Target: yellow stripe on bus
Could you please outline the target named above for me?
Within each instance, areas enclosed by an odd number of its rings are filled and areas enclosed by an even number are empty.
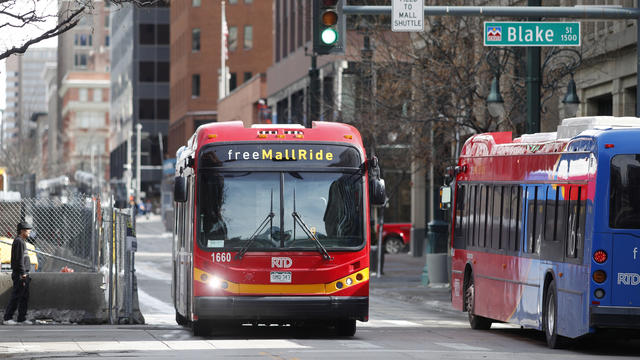
[[[329,283],[322,284],[248,284],[236,283],[217,277],[198,268],[194,268],[194,279],[199,282],[207,284],[212,281],[222,282],[226,283],[225,291],[235,294],[299,294],[322,295],[331,294],[357,284],[365,282],[369,280],[369,267]],[[351,285],[347,285],[347,279],[351,279]],[[343,285],[339,290],[338,286],[339,282]]]

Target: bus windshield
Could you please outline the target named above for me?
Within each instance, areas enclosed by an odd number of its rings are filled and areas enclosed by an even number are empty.
[[[640,188],[638,185],[640,182],[640,154],[624,154],[613,156],[611,163],[610,200],[610,215],[609,223],[611,228],[640,229]]]
[[[364,243],[363,229],[364,223],[363,196],[363,180],[361,172],[305,172],[289,171],[267,172],[226,172],[213,169],[202,169],[199,176],[198,241],[200,247],[209,251],[218,250],[240,250],[251,241],[248,251],[281,251],[285,250],[316,251],[317,243],[302,229],[305,224],[327,250],[360,248]],[[294,211],[302,220],[304,225],[294,219]]]

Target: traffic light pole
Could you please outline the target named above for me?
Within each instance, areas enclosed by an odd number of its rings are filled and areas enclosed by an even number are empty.
[[[540,91],[541,81],[540,58],[540,47],[527,47],[526,52],[526,76],[525,80],[527,97],[526,118],[526,133],[540,133]],[[541,0],[528,0],[528,6],[541,6]],[[529,18],[528,21],[539,21],[539,18]]]
[[[517,6],[513,7],[491,6],[424,6],[425,16],[463,16],[496,17],[539,18],[563,18],[586,19],[614,19],[618,20],[629,19],[635,20],[638,31],[638,39],[640,39],[640,3],[637,8],[627,8],[599,6],[552,7],[548,6]],[[391,15],[392,6],[346,5],[341,8],[341,15]],[[528,118],[527,130],[540,131],[539,112],[537,116]],[[636,87],[640,88],[640,47],[637,43],[637,52]],[[533,83],[534,78],[540,79],[540,73],[538,69],[538,75],[528,74],[526,78],[531,78],[531,89],[535,87]],[[636,116],[640,118],[640,89],[637,96]],[[527,96],[536,98],[539,110],[539,85],[536,97],[534,92]],[[529,0],[529,4],[534,3],[540,4],[540,0]],[[537,60],[539,68],[539,50]],[[536,57],[531,53],[531,60]],[[535,112],[530,106],[530,112]]]
[[[309,87],[309,117],[307,126],[311,128],[312,121],[319,121],[319,96],[320,90],[319,71],[317,68],[317,56],[314,52],[311,56],[311,66],[308,73],[310,82]]]

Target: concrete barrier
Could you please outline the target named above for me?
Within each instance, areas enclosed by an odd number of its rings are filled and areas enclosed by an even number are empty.
[[[88,324],[99,324],[108,323],[108,307],[105,281],[102,273],[89,273],[77,272],[71,273],[49,272],[36,272],[31,274],[30,292],[27,319],[50,319],[57,322],[66,322]],[[0,313],[4,316],[4,311],[10,299],[13,284],[10,273],[0,273]],[[140,313],[136,289],[134,293],[134,312],[131,323],[144,323],[144,319]],[[123,293],[122,288],[118,293]],[[123,280],[118,284],[124,284]]]

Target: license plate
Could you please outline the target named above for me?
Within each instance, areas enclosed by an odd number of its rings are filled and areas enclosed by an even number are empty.
[[[291,272],[271,272],[270,275],[270,279],[271,283],[291,283]]]

